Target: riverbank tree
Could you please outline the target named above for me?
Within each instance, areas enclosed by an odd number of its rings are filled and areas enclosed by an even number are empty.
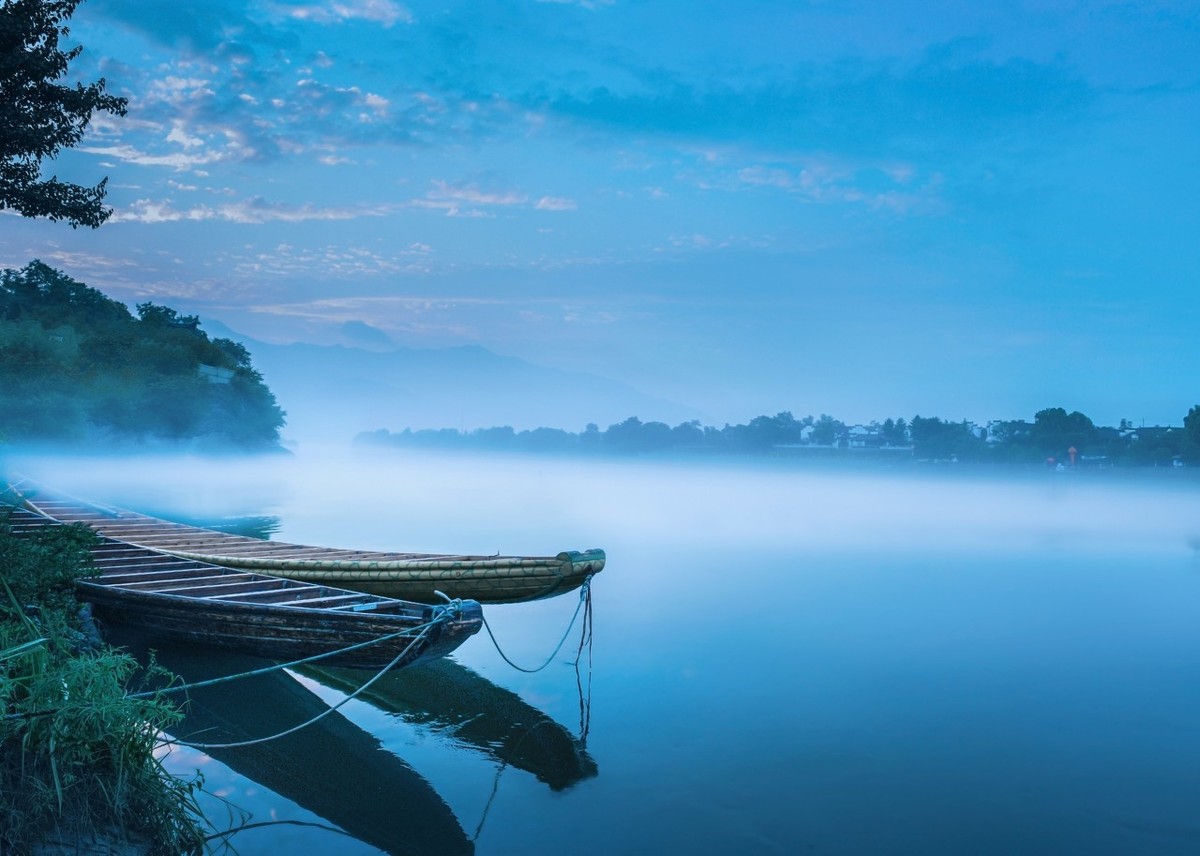
[[[0,411],[0,439],[12,443],[117,445],[191,442],[205,448],[257,449],[277,446],[285,415],[242,345],[227,339],[210,339],[200,328],[198,319],[149,302],[138,305],[136,317],[126,306],[36,260],[21,269],[0,271],[0,396],[6,404]]]

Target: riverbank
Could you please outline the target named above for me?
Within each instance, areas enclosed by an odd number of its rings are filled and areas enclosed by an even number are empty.
[[[83,527],[64,527],[29,537],[14,537],[0,516],[0,750],[0,853],[23,854],[100,853],[132,856],[203,853],[203,824],[193,797],[201,779],[182,780],[168,773],[154,754],[162,732],[181,718],[180,710],[162,694],[135,697],[138,663],[131,655],[105,645],[87,630],[87,616],[75,599],[75,579],[95,573],[88,549],[95,536]]]

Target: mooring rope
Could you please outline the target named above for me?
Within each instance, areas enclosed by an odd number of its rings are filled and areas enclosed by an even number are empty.
[[[501,657],[506,663],[519,671],[526,673],[534,673],[539,672],[547,667],[559,653],[585,604],[587,608],[587,616],[591,616],[591,593],[590,586],[592,575],[588,575],[584,580],[580,589],[580,599],[575,611],[563,635],[553,651],[542,665],[535,668],[522,667],[511,660],[501,648],[485,616],[483,618],[483,624],[494,646]],[[583,642],[581,639],[580,650],[582,652]],[[590,625],[590,620],[586,623]]]
[[[398,663],[427,632],[428,627],[397,655],[392,661],[361,687],[353,693],[348,695],[335,705],[328,707],[323,711],[307,720],[283,731],[274,734],[242,741],[223,743],[199,743],[177,738],[161,742],[164,746],[179,745],[203,751],[246,747],[266,743],[288,736],[312,725],[331,714],[363,692]]]
[[[365,691],[406,657],[412,649],[428,635],[433,628],[450,620],[459,611],[461,602],[456,600],[447,605],[434,619],[421,627],[420,631],[396,657],[359,688],[334,705],[306,721],[281,732],[263,737],[243,741],[227,743],[197,743],[179,739],[163,741],[163,745],[180,745],[203,751],[218,749],[240,748],[269,742],[297,732],[317,722],[336,711]],[[285,668],[333,655],[327,654],[317,658],[308,658],[278,667]],[[228,679],[234,679],[255,674],[261,674],[264,670],[255,671],[232,676]],[[192,685],[192,687],[207,686],[224,679],[218,679]],[[392,634],[390,638],[394,638],[400,634]]]
[[[593,616],[590,586],[592,575],[588,575],[582,584],[579,603],[563,635],[553,653],[539,667],[531,669],[522,667],[513,662],[500,647],[485,617],[483,623],[497,651],[505,662],[517,670],[527,673],[534,673],[546,668],[558,654],[582,611],[584,618],[581,628],[581,636],[574,663],[580,708],[580,731],[579,744],[582,749],[586,749],[586,742],[590,726],[593,633]],[[471,840],[476,843],[482,831],[498,792],[500,780],[508,765],[507,761],[501,760],[494,777],[491,791]],[[517,747],[537,729],[554,721],[547,717],[535,723],[525,731],[517,742]],[[579,668],[585,646],[588,650],[586,693]]]
[[[589,595],[586,601],[579,645],[574,663],[575,672],[580,708],[580,743],[585,749],[590,726],[591,703],[593,635],[593,622],[592,601]],[[586,693],[580,671],[580,662],[585,644],[587,648],[587,670]]]
[[[442,607],[444,611],[429,622],[339,649],[285,663],[272,665],[249,671],[193,683],[171,686],[160,689],[131,694],[130,698],[143,698],[161,694],[172,693],[211,686],[303,665],[333,657],[416,633],[423,637],[433,627],[451,620],[458,610],[457,604],[452,607]],[[406,653],[411,645],[405,648]]]
[[[451,621],[461,610],[461,599],[455,599],[440,607],[441,611],[429,622],[335,650],[281,664],[277,663],[257,669],[197,682],[174,685],[162,688],[127,694],[126,698],[139,699],[203,688],[270,673],[322,660],[417,633],[409,644],[381,671],[354,693],[359,694],[404,658],[418,641],[422,640],[434,627]],[[2,716],[4,720],[30,719],[60,713],[65,707],[35,711],[7,713]],[[184,741],[170,741],[180,743]]]

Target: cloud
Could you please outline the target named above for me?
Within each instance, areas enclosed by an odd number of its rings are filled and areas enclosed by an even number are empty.
[[[577,209],[577,205],[574,200],[568,198],[544,196],[538,200],[535,206],[536,209],[550,211],[572,211]]]
[[[353,278],[359,282],[368,277],[392,277],[398,274],[424,275],[431,270],[429,258],[432,251],[427,245],[413,244],[406,248],[390,252],[383,252],[356,245],[327,245],[322,247],[296,246],[282,242],[271,249],[248,253],[229,252],[218,260],[229,267],[240,277],[257,280],[264,276],[309,279],[318,271],[321,278],[336,279]]]
[[[179,144],[186,148],[192,148],[204,145],[204,140],[198,137],[189,135],[184,128],[182,122],[174,123],[171,131],[165,139],[169,142],[174,142]]]
[[[118,145],[116,146],[81,146],[79,151],[115,158],[123,162],[149,166],[164,166],[179,170],[191,169],[200,165],[216,163],[229,157],[229,153],[211,150],[194,154],[179,152],[161,155],[150,155],[130,145]]]
[[[435,179],[433,188],[427,193],[427,198],[436,201],[445,200],[476,205],[495,205],[504,206],[522,204],[528,199],[525,195],[515,191],[483,191],[475,184],[455,184]]]
[[[897,160],[798,153],[766,159],[756,159],[733,146],[723,152],[704,150],[692,153],[691,161],[676,173],[675,180],[703,189],[736,193],[781,194],[811,203],[853,205],[900,214],[931,214],[945,212],[942,173]]]
[[[536,0],[536,2],[558,5],[566,5],[577,6],[589,10],[593,10],[613,5],[616,0]]]
[[[95,272],[128,269],[137,269],[144,263],[140,260],[122,256],[104,255],[84,252],[55,249],[43,254],[44,258],[64,267],[74,269],[81,269]]]
[[[283,6],[277,7],[286,15],[293,18],[320,24],[334,24],[354,20],[364,20],[382,24],[385,28],[400,23],[413,23],[413,16],[407,9],[391,0],[341,0],[341,2],[329,2],[296,6]]]
[[[211,80],[198,78],[186,78],[169,75],[162,78],[152,80],[144,99],[150,102],[162,102],[174,108],[178,108],[188,103],[213,98],[216,93],[210,86]]]
[[[474,183],[455,183],[436,179],[424,198],[412,200],[410,204],[415,207],[443,210],[448,216],[463,217],[483,217],[492,216],[486,208],[529,207],[529,196],[517,190],[484,190]],[[565,197],[541,196],[531,207],[536,210],[561,212],[576,210],[578,206],[574,200]]]
[[[358,145],[407,145],[414,142],[416,131],[431,137],[440,133],[443,118],[448,125],[458,122],[453,113],[431,112],[425,102],[415,96],[399,106],[392,97],[355,85],[332,85],[311,77],[289,80],[258,81],[253,93],[241,91],[242,83],[170,73],[145,82],[147,95],[134,101],[128,121],[99,123],[90,145],[80,146],[80,150],[135,164],[187,170],[221,161],[236,162],[257,161],[308,156],[329,164],[331,156],[348,162],[341,150]]]
[[[384,326],[393,330],[416,330],[452,332],[461,335],[474,335],[474,330],[453,319],[457,311],[471,308],[512,306],[515,302],[505,299],[456,296],[391,295],[383,297],[352,296],[291,303],[263,304],[248,306],[250,312],[278,317],[339,324],[359,322],[365,317],[371,319],[376,327]],[[443,318],[417,324],[413,319],[422,317]]]
[[[349,220],[364,217],[384,216],[396,210],[396,205],[369,205],[322,207],[309,204],[295,205],[271,202],[260,197],[252,198],[215,206],[199,205],[184,209],[175,209],[169,201],[137,200],[129,208],[116,209],[109,222],[135,222],[153,224],[166,222],[215,220],[245,224],[260,224],[268,222],[289,222]]]
[[[431,188],[423,198],[411,200],[410,204],[414,207],[432,209],[444,211],[447,216],[475,218],[493,216],[485,209],[497,207],[522,206],[528,202],[527,195],[514,190],[483,190],[475,183],[454,183],[441,180],[433,180]]]

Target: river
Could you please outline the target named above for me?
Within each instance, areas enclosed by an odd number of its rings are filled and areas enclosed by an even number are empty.
[[[315,451],[262,461],[37,462],[37,478],[93,498],[190,519],[256,519],[278,540],[364,548],[516,554],[603,547],[609,563],[592,585],[593,639],[579,659],[579,622],[546,668],[526,674],[507,664],[485,632],[471,639],[448,661],[391,675],[301,733],[246,749],[164,749],[167,767],[182,776],[203,772],[202,806],[238,853],[719,854],[1042,853],[1180,854],[1200,852],[1200,595],[1200,484],[1189,472],[1095,473],[821,470],[779,461],[652,462]],[[179,736],[208,742],[268,736],[341,702],[371,675],[308,667],[197,695]],[[485,608],[494,637],[513,662],[536,667],[553,652],[581,602],[575,593],[545,601]],[[189,678],[239,671],[254,661],[167,649],[162,659]]]

